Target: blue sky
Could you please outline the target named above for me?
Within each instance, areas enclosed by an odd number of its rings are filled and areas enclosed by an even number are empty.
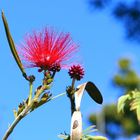
[[[80,62],[84,65],[85,71],[85,76],[77,85],[90,80],[94,82],[103,94],[104,100],[104,104],[111,102],[116,103],[116,98],[120,91],[112,87],[111,83],[111,79],[116,72],[118,59],[123,56],[131,58],[134,62],[134,67],[138,70],[140,62],[139,55],[139,48],[138,44],[133,44],[125,40],[124,39],[124,32],[122,26],[111,17],[106,12],[101,14],[97,13],[92,13],[89,9],[87,1],[73,0],[69,1],[61,0],[58,1],[54,0],[49,1],[47,0],[42,0],[36,1],[30,0],[18,1],[14,0],[10,1],[6,0],[1,0],[0,9],[1,11],[3,9],[7,18],[12,35],[16,44],[20,43],[25,35],[25,34],[34,30],[39,30],[47,26],[51,26],[54,27],[60,31],[70,32],[74,41],[80,45]],[[65,96],[47,104],[35,111],[20,122],[8,140],[40,139],[42,140],[49,139],[55,140],[60,139],[56,136],[63,131],[69,132],[70,126],[70,108],[69,101],[66,96]],[[8,126],[14,119],[12,111],[23,100],[28,96],[28,84],[21,75],[21,74],[10,52],[6,38],[2,20],[0,20],[0,61],[1,68],[0,71],[0,85],[1,89],[0,96],[0,138],[1,138]],[[83,116],[83,124],[85,128],[89,125],[87,119],[88,115],[93,111],[98,111],[102,109],[102,106],[94,103],[86,93],[82,101],[81,109]],[[57,74],[52,91],[53,95],[56,95],[65,91],[65,89],[71,82],[66,70],[63,70]],[[27,69],[27,74],[34,74],[36,77],[34,88],[41,84],[42,75],[37,72],[37,69]]]

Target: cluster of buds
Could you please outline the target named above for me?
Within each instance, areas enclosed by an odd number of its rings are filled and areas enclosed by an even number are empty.
[[[61,68],[60,64],[56,63],[57,64],[53,64],[50,68],[50,71],[54,72],[58,72],[62,69]]]

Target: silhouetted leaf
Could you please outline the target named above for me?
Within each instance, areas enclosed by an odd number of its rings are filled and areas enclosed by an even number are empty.
[[[88,81],[85,88],[89,95],[96,103],[101,104],[102,104],[103,100],[103,98],[99,90],[94,83],[93,83],[89,81],[89,83]]]

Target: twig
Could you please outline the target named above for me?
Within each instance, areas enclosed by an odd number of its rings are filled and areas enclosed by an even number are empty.
[[[59,94],[49,99],[52,100],[53,100],[61,96],[66,95],[66,92]]]

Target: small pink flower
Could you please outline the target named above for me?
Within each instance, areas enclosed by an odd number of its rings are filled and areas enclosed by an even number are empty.
[[[70,67],[69,72],[68,72],[71,78],[73,78],[77,80],[81,80],[83,78],[84,74],[84,69],[78,64],[79,65],[74,65]]]
[[[39,67],[39,70],[54,70],[54,66],[57,66],[57,71],[59,71],[58,69],[63,68],[61,67],[67,66],[69,61],[73,56],[73,55],[77,50],[78,47],[72,40],[69,33],[58,33],[53,30],[46,28],[43,32],[33,33],[33,35],[28,35],[25,39],[25,43],[22,43],[21,46],[22,47],[19,52],[20,55],[23,61],[24,59],[25,63],[25,66],[28,67]],[[58,68],[59,66],[60,68]]]

